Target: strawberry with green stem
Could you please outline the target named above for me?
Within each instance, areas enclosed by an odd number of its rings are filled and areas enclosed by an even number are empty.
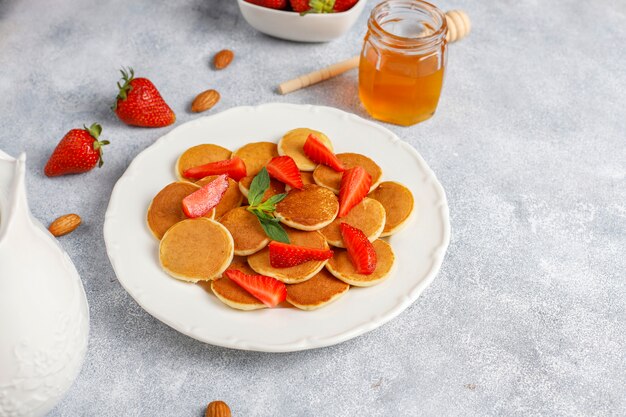
[[[113,109],[119,118],[127,124],[136,126],[147,127],[163,127],[175,123],[176,117],[174,113],[164,100],[159,92],[152,82],[145,78],[134,78],[134,69],[128,68],[127,70],[121,69],[123,85],[119,81],[117,84],[119,91]]]
[[[49,159],[44,169],[45,176],[51,177],[69,174],[76,174],[86,172],[93,169],[97,164],[100,168],[103,164],[102,153],[102,147],[110,143],[106,140],[98,140],[103,128],[99,124],[93,123],[88,129],[85,125],[83,129],[72,129],[63,137],[56,147]]]

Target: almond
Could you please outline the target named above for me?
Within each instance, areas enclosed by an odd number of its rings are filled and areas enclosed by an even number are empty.
[[[234,57],[233,51],[225,49],[218,52],[214,57],[214,69],[220,70],[226,68],[232,61]]]
[[[194,112],[202,112],[208,110],[214,106],[220,99],[220,95],[218,91],[210,89],[198,94],[192,103],[191,110]]]
[[[209,403],[207,407],[205,417],[231,417],[231,413],[230,409],[226,403],[222,401],[214,401]]]
[[[51,223],[48,229],[53,235],[57,237],[65,235],[71,232],[77,228],[81,223],[81,218],[76,214],[68,214],[58,218]]]

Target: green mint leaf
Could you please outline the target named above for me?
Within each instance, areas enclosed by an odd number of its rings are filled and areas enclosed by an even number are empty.
[[[264,166],[261,171],[256,175],[251,183],[250,188],[248,194],[248,199],[250,206],[257,206],[261,201],[265,193],[270,185],[270,178],[268,172]]]
[[[290,242],[288,236],[286,232],[280,224],[279,222],[271,220],[259,218],[260,223],[266,234],[273,240],[289,244]]]
[[[281,201],[285,198],[287,194],[285,193],[281,194],[275,195],[269,198],[265,201],[257,205],[256,208],[263,211],[268,212],[274,212],[276,208],[276,204]]]
[[[265,201],[267,202],[263,202],[274,206],[281,201],[287,196],[287,193],[281,193],[283,194],[279,194],[272,196]]]

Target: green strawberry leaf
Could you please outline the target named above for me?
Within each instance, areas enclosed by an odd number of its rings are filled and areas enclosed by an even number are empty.
[[[251,207],[259,205],[265,193],[270,185],[270,178],[265,166],[254,178],[250,186],[248,194],[248,200]]]

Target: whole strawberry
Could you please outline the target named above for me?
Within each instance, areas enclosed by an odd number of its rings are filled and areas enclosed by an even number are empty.
[[[176,118],[175,114],[163,99],[159,92],[151,81],[145,78],[134,78],[134,72],[131,67],[127,70],[121,69],[123,84],[117,83],[119,91],[113,110],[122,121],[130,125],[146,127],[162,127],[167,126],[175,122]]]
[[[310,6],[310,12],[317,13],[325,13],[342,12],[348,10],[354,6],[359,0],[310,0],[308,5]],[[296,1],[301,1],[299,0],[293,0]]]
[[[264,7],[275,9],[285,9],[287,6],[287,0],[246,0],[247,2]]]
[[[289,0],[292,10],[299,13],[307,12],[310,8],[309,4],[309,0]]]
[[[69,174],[74,174],[86,172],[98,165],[99,167],[103,165],[102,152],[102,146],[110,144],[107,140],[98,140],[103,128],[98,124],[94,122],[88,129],[85,125],[84,129],[72,129],[64,136],[55,149],[49,159],[44,170],[46,176],[51,177]]]

